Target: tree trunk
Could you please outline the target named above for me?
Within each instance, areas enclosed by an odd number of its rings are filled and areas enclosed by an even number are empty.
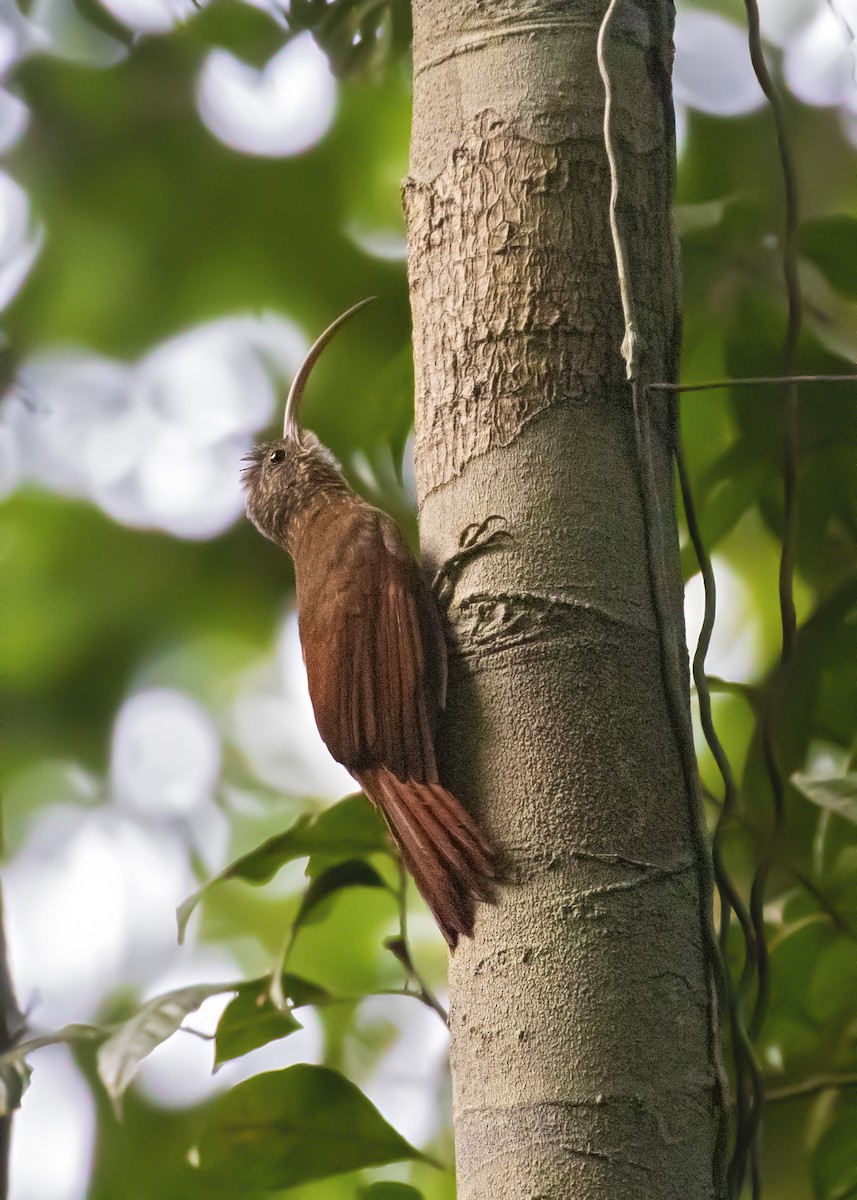
[[[405,187],[416,372],[416,458],[423,551],[430,564],[448,560],[466,526],[495,513],[505,518],[515,541],[468,563],[450,609],[451,669],[443,756],[446,780],[491,829],[506,858],[506,881],[497,906],[481,908],[475,938],[458,948],[449,967],[458,1196],[463,1200],[695,1200],[711,1197],[717,1065],[703,926],[709,898],[693,850],[693,806],[667,702],[649,571],[631,402],[619,348],[624,331],[609,223],[610,174],[603,139],[604,90],[596,60],[596,37],[608,0],[414,0],[414,108],[410,176]],[[619,206],[650,379],[671,379],[677,357],[679,292],[671,217],[674,159],[670,86],[673,8],[666,0],[624,0],[607,46],[621,187]],[[652,419],[655,486],[667,543],[669,603],[682,630],[667,404]]]

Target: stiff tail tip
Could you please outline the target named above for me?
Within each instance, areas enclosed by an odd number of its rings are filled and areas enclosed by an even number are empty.
[[[400,779],[386,768],[377,768],[360,774],[358,780],[369,798],[382,814],[404,862],[451,949],[455,949],[460,936],[472,937],[478,901],[493,902],[498,875],[495,852],[489,841],[452,793],[436,783],[421,783]]]

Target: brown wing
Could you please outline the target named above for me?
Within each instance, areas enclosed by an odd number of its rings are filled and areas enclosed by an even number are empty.
[[[439,784],[434,749],[434,719],[445,698],[446,648],[439,615],[423,578],[399,531],[387,516],[358,501],[329,505],[314,518],[311,536],[303,541],[296,562],[299,625],[312,702],[319,731],[332,754],[350,770],[383,816],[406,864],[451,948],[473,932],[477,901],[492,899],[496,874],[494,848],[456,798]]]
[[[395,524],[386,515],[362,503],[332,506],[313,531],[313,554],[303,551],[296,567],[299,625],[311,699],[320,734],[335,758],[353,771],[385,765],[399,778],[435,783],[438,777],[434,749],[434,726],[445,678],[445,642],[434,603],[416,563]]]

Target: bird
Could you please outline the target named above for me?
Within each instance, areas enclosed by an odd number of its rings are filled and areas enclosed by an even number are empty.
[[[435,743],[438,717],[446,701],[447,647],[442,615],[430,586],[394,519],[353,491],[334,455],[300,421],[301,400],[313,367],[336,331],[375,297],[367,298],[341,314],[314,342],[294,378],[286,402],[282,438],[257,445],[246,458],[242,474],[247,516],[261,533],[291,555],[294,565],[298,625],[311,702],[318,730],[331,755],[349,771],[384,820],[395,846],[452,951],[462,936],[473,937],[478,901],[492,902],[498,877],[496,852],[489,836],[440,780]]]

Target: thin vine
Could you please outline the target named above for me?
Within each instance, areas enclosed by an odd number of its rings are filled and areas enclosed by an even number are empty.
[[[744,960],[737,990],[729,982],[728,1000],[735,1078],[736,1134],[727,1177],[730,1200],[736,1200],[740,1194],[746,1159],[751,1149],[758,1125],[756,1117],[764,1105],[764,1083],[762,1073],[744,1017],[743,997],[747,994],[757,973],[759,952],[755,927],[750,913],[728,874],[723,856],[722,841],[727,826],[736,814],[739,792],[729,760],[714,724],[710,689],[705,671],[705,664],[716,617],[716,579],[698,521],[677,419],[677,409],[673,426],[674,451],[688,531],[700,569],[704,588],[704,617],[692,664],[702,730],[723,782],[723,799],[712,842],[712,862],[721,904],[719,937],[723,960],[727,961],[731,913],[736,915],[744,940]],[[753,1187],[753,1200],[758,1200],[758,1180]]]
[[[610,0],[597,36],[597,59],[605,96],[603,136],[611,181],[609,216],[624,322],[624,335],[621,348],[630,385],[640,489],[651,591],[657,627],[667,705],[679,752],[689,809],[689,821],[697,865],[700,920],[709,968],[709,1056],[718,1085],[720,1099],[714,1159],[714,1183],[717,1196],[727,1196],[729,1112],[728,1083],[721,1063],[719,1008],[729,1004],[729,981],[713,918],[714,877],[700,795],[692,729],[686,710],[686,685],[680,658],[680,641],[669,594],[662,522],[654,473],[647,388],[640,384],[641,362],[647,349],[637,322],[630,267],[618,213],[620,187],[618,158],[612,130],[612,83],[605,52],[620,0]]]
[[[713,871],[721,903],[720,936],[713,935],[713,916],[703,913],[703,925],[715,944],[709,956],[720,999],[729,1009],[736,1088],[736,1131],[733,1155],[726,1170],[725,1189],[731,1200],[740,1196],[749,1163],[753,1200],[762,1196],[758,1140],[765,1100],[764,1082],[754,1048],[764,1024],[770,997],[770,975],[764,923],[764,905],[768,879],[777,856],[786,817],[786,786],[777,743],[780,708],[798,635],[794,593],[800,383],[854,381],[855,375],[798,375],[795,370],[803,309],[797,250],[799,215],[797,180],[783,105],[764,58],[757,0],[745,0],[751,62],[774,119],[784,187],[785,217],[782,245],[782,267],[788,306],[782,375],[682,386],[668,382],[640,386],[640,358],[646,351],[636,321],[628,258],[618,217],[619,170],[612,132],[612,88],[604,52],[620,0],[610,0],[598,34],[598,64],[605,91],[604,140],[611,175],[610,220],[625,327],[621,350],[630,383],[649,565],[668,701],[683,760],[689,795],[698,800],[695,753],[686,718],[677,637],[666,590],[663,536],[651,457],[649,391],[697,391],[722,386],[785,384],[783,459],[783,531],[778,584],[782,645],[761,718],[762,751],[773,798],[773,824],[760,854],[747,906],[728,876],[722,852],[722,836],[737,807],[738,789],[713,721],[710,692],[704,666],[716,612],[715,579],[697,520],[678,428],[677,405],[673,406],[673,447],[690,535],[699,563],[705,589],[705,615],[693,665],[703,731],[723,780],[724,797],[709,860],[705,827],[699,812],[693,813],[693,829],[700,869],[702,905],[712,890],[707,876]],[[724,964],[733,912],[744,937],[744,959],[737,991],[733,988]],[[718,1167],[725,1158],[728,1130],[721,1121],[716,1152]],[[751,1017],[745,1025],[744,1009],[754,992]]]
[[[750,910],[756,932],[758,954],[756,999],[748,1027],[752,1041],[758,1041],[770,1002],[770,975],[764,925],[764,908],[766,888],[784,830],[786,815],[786,786],[777,743],[780,709],[789,667],[796,648],[797,626],[794,596],[797,470],[799,447],[799,391],[796,377],[785,385],[783,460],[783,528],[779,575],[779,598],[782,642],[779,662],[775,667],[762,720],[762,749],[773,800],[773,820],[770,836],[760,855],[750,894]],[[782,99],[775,85],[763,53],[758,0],[745,0],[750,58],[758,80],[770,106],[776,132],[784,192],[784,227],[782,247],[782,268],[787,300],[787,325],[783,348],[783,374],[794,378],[804,302],[799,279],[797,246],[799,218],[797,177]],[[753,1134],[749,1147],[754,1196],[761,1191],[758,1145],[758,1133],[764,1106],[764,1095],[754,1114]],[[740,1190],[741,1174],[736,1179]]]

